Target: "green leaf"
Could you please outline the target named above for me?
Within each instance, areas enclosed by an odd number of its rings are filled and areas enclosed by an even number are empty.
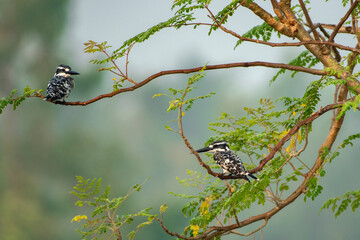
[[[135,213],[125,214],[119,217],[117,214],[118,211],[125,211],[128,209],[121,209],[122,204],[134,191],[139,191],[149,178],[148,178],[141,184],[135,184],[126,195],[110,199],[109,197],[110,193],[110,186],[107,186],[103,191],[101,187],[102,183],[101,178],[85,179],[81,176],[77,176],[77,184],[72,188],[74,189],[71,193],[79,199],[74,205],[81,207],[86,203],[92,211],[91,218],[86,223],[82,225],[83,230],[78,230],[81,234],[83,239],[91,235],[95,239],[107,239],[117,235],[124,223],[131,223],[135,218],[144,217],[147,219],[138,225],[136,231],[130,232],[129,237],[132,238],[139,229],[147,225],[151,224],[157,215],[150,214],[149,211],[153,208],[147,208]]]
[[[337,115],[336,120],[339,120],[346,112],[352,108],[355,112],[360,103],[360,94],[356,96],[353,101],[348,101],[343,104],[341,110],[339,114]]]
[[[317,196],[320,195],[323,189],[324,188],[320,185],[318,185],[318,179],[315,177],[313,177],[308,180],[308,185],[307,190],[305,194],[304,200],[306,203],[306,199],[309,198],[314,201]]]
[[[161,93],[159,94],[154,94],[152,98],[158,97],[163,95],[165,95]]]
[[[16,110],[19,105],[29,97],[36,92],[38,93],[42,92],[42,89],[37,90],[35,89],[31,89],[30,87],[26,86],[23,91],[23,94],[19,96],[15,97],[16,93],[18,92],[17,89],[13,89],[10,94],[9,97],[7,97],[0,99],[0,114],[2,113],[4,108],[8,105],[13,105],[13,110]]]
[[[347,192],[343,195],[333,198],[330,199],[324,203],[320,210],[320,212],[325,209],[327,209],[331,208],[332,212],[336,213],[334,214],[335,218],[336,218],[342,214],[340,213],[342,213],[348,209],[349,205],[351,206],[351,210],[354,212],[359,208],[360,204],[360,190],[356,190],[358,191],[351,191]]]
[[[280,185],[279,189],[280,191],[289,190],[289,186],[285,183],[284,183]]]
[[[164,126],[167,130],[171,131],[175,131],[173,130],[172,130],[170,126],[166,125]]]
[[[163,214],[168,208],[166,205],[166,203],[164,203],[160,208],[160,213]]]
[[[76,202],[75,205],[81,207],[83,206],[83,201],[80,200]]]
[[[158,24],[139,34],[125,41],[120,48],[119,48],[113,52],[113,55],[115,59],[123,56],[123,51],[125,50],[134,43],[138,43],[143,42],[150,38],[153,35],[159,31],[170,26],[177,26],[179,27],[183,25],[187,22],[192,20],[193,19],[192,14],[186,14],[180,13],[166,21]]]
[[[277,32],[273,27],[268,24],[269,23],[264,22],[263,24],[259,25],[258,25],[254,27],[244,34],[242,36],[243,38],[247,38],[254,39],[252,38],[260,39],[267,42],[268,41],[270,40],[273,32]],[[240,40],[236,43],[235,48],[241,44],[243,42]]]
[[[319,60],[315,57],[307,50],[306,50],[301,53],[294,59],[288,63],[289,65],[300,66],[310,68],[314,66],[318,63],[319,63]],[[285,73],[286,69],[280,69],[277,74],[270,80],[270,84],[274,82],[278,77],[280,75]],[[297,72],[298,71],[293,71],[292,75],[290,76],[293,78]]]

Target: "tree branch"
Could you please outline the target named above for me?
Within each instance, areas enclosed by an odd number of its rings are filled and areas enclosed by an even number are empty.
[[[315,44],[316,45],[327,45],[339,48],[340,49],[353,52],[356,52],[360,54],[360,50],[358,49],[346,46],[332,42],[326,41],[304,41],[291,43],[289,42],[277,43],[264,41],[262,40],[249,38],[243,37],[240,35],[227,28],[220,24],[219,28],[225,32],[230,34],[242,41],[252,42],[255,43],[269,46],[274,47],[283,47],[294,46],[299,47],[299,46]]]
[[[248,171],[251,173],[255,173],[262,170],[266,163],[270,161],[274,156],[277,151],[289,140],[290,140],[293,135],[304,125],[306,125],[312,122],[319,117],[325,113],[334,109],[342,107],[340,106],[346,102],[346,101],[341,101],[343,102],[339,102],[325,106],[324,108],[320,108],[317,112],[314,113],[309,117],[303,120],[298,122],[274,147],[271,151],[268,156],[261,160],[259,165],[255,168]],[[353,99],[349,99],[348,101],[352,100]]]
[[[343,122],[344,116],[340,120],[336,121],[336,123],[332,126],[326,139],[324,143],[319,150],[319,154],[318,155],[314,165],[310,171],[306,174],[303,181],[295,191],[284,200],[278,203],[277,206],[266,212],[255,216],[250,217],[238,223],[226,226],[220,227],[209,227],[209,229],[202,234],[195,238],[188,238],[183,236],[180,238],[187,239],[211,239],[215,237],[238,228],[241,228],[248,225],[261,220],[265,220],[266,222],[273,216],[281,210],[293,202],[303,193],[304,193],[308,185],[310,178],[313,177],[317,170],[321,168],[323,163],[322,152],[325,147],[330,149],[335,140]],[[339,100],[346,98],[346,90],[340,94]],[[323,108],[330,108],[332,104]],[[321,108],[317,114],[320,114]]]
[[[339,52],[336,47],[330,46],[335,56],[336,61],[339,63],[341,60],[341,56]],[[322,33],[323,33],[326,38],[330,38],[330,36],[321,24],[317,24],[313,27],[318,28],[319,28]]]
[[[251,173],[255,173],[261,171],[263,168],[275,155],[283,146],[302,126],[307,125],[311,123],[319,117],[325,113],[334,109],[340,108],[344,103],[353,99],[353,98],[343,101],[328,105],[323,108],[321,108],[316,112],[309,117],[297,123],[274,147],[271,151],[268,156],[261,160],[257,168],[247,170]],[[223,180],[228,179],[240,179],[241,177],[229,175],[225,175],[221,173],[217,173],[212,170],[209,165],[205,164],[202,160],[198,153],[196,152],[187,139],[184,135],[182,131],[180,131],[180,134],[183,139],[185,144],[189,149],[191,153],[195,155],[200,165],[206,169],[208,174]]]
[[[310,17],[305,5],[303,1],[301,0],[299,0],[299,2],[303,11],[304,14],[307,22],[310,28],[313,33],[315,40],[320,41],[319,36]]]
[[[357,43],[358,42],[356,46],[357,47],[359,47],[360,45],[360,37],[358,31],[358,22],[357,17],[353,12],[351,15],[352,27],[352,29],[354,32],[357,39]],[[351,4],[353,4],[353,0],[351,0]]]
[[[359,0],[356,0],[351,6],[350,8],[345,15],[337,25],[334,30],[329,39],[328,40],[329,42],[333,42],[336,35],[341,27],[348,18],[359,2]]]
[[[271,0],[271,2],[274,12],[279,19],[280,21],[284,21],[285,17],[282,12],[278,3],[276,0]]]
[[[56,103],[61,105],[84,106],[88,105],[97,101],[104,98],[110,98],[116,95],[126,92],[130,92],[135,90],[147,84],[153,80],[162,76],[176,74],[187,74],[196,72],[200,71],[203,67],[195,67],[197,68],[182,69],[162,71],[157,73],[150,76],[144,80],[130,87],[120,89],[111,93],[105,94],[100,95],[92,99],[83,102],[79,101],[75,102]],[[326,71],[322,70],[312,69],[304,67],[291,65],[280,63],[263,62],[259,61],[253,62],[243,62],[223,64],[214,65],[210,65],[206,66],[206,70],[224,69],[240,67],[251,67],[260,66],[272,68],[282,68],[287,69],[292,71],[296,71],[308,73],[316,75],[327,75]],[[40,97],[44,99],[45,98],[41,95],[36,94],[31,97]]]
[[[281,33],[287,36],[292,37],[294,36],[294,32],[296,31],[296,27],[294,22],[287,20],[289,19],[284,19],[285,23],[280,22],[269,13],[258,5],[256,3],[245,0],[244,0],[239,3],[244,7],[247,8],[253,12],[256,15],[262,19],[275,29]]]
[[[238,233],[234,233],[238,235],[247,237],[257,232],[262,229],[267,225],[268,221],[268,219],[265,219],[263,225],[262,225],[258,228],[254,230],[249,233],[245,234]]]
[[[222,25],[217,26],[225,32],[237,38],[242,41],[256,43],[256,44],[260,44],[272,47],[285,47],[296,46],[294,47],[304,46],[312,44],[317,45],[328,45],[334,47],[336,47],[343,50],[360,53],[360,50],[358,49],[346,46],[332,42],[324,41],[316,41],[310,40],[312,41],[291,42],[285,42],[279,43],[263,41],[264,40],[255,39],[244,37],[243,37],[235,32],[227,28]],[[188,26],[197,25],[212,26],[215,24],[205,23],[190,23],[186,24],[183,24]],[[324,26],[324,23],[319,25]],[[350,28],[351,30],[351,27],[347,27]]]
[[[354,29],[350,26],[343,26],[338,29],[338,33],[344,33],[351,34],[355,34],[355,33]],[[332,30],[334,30],[336,26],[337,25],[331,24],[317,23],[324,28]]]

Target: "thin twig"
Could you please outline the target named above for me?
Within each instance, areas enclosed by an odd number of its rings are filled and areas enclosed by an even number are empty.
[[[160,225],[165,232],[166,233],[171,236],[175,236],[182,239],[186,239],[190,240],[195,239],[197,238],[187,237],[183,236],[175,232],[172,232],[164,225],[163,220],[163,214],[162,212],[161,219],[157,218],[153,218],[160,223]]]
[[[335,56],[336,61],[339,62],[341,61],[341,56],[337,48],[333,46],[330,46],[330,47],[333,52]],[[330,36],[321,24],[319,24],[319,23],[315,25],[315,28],[318,27],[322,33],[323,33],[326,38],[330,38]]]
[[[134,84],[137,84],[137,82],[136,82],[131,79],[127,77],[127,71],[125,76],[125,74],[124,74],[118,66],[113,58],[107,53],[105,49],[101,51],[108,57],[119,72],[121,74],[116,74],[122,77],[130,82]],[[127,62],[126,64],[126,72],[127,70]],[[128,59],[128,55],[127,53],[127,57]],[[112,72],[114,73],[113,70]]]
[[[352,28],[354,32],[358,42],[357,47],[360,47],[360,40],[358,25],[358,21],[357,16],[354,15],[356,14],[352,14]]]
[[[265,192],[269,195],[267,196],[269,199],[269,201],[276,205],[277,205],[277,196],[275,196],[272,192],[270,185],[269,184],[270,191],[266,188],[265,187]]]
[[[114,220],[110,213],[109,205],[107,204],[106,203],[107,211],[107,216],[113,227],[112,229],[115,234],[116,232],[117,238],[118,240],[122,240],[122,239],[121,235],[120,230],[114,221]]]
[[[306,41],[295,43],[275,43],[259,40],[260,39],[245,38],[231,30],[228,29],[221,24],[221,22],[219,23],[213,14],[207,6],[208,5],[204,5],[204,8],[209,12],[210,16],[219,28],[225,32],[228,33],[242,41],[254,42],[254,43],[266,45],[273,47],[294,46],[300,46],[308,44],[323,44],[333,46],[343,50],[354,51],[360,53],[357,49],[352,48],[338,44],[337,44],[332,41],[320,41],[320,40],[312,22],[309,16],[308,17],[308,22],[311,29],[315,32],[314,35],[316,41]],[[305,7],[306,12],[307,14],[307,11]],[[211,26],[213,25],[212,23]]]
[[[222,25],[227,17],[231,12],[232,11],[228,11],[223,17],[220,22],[220,25]],[[239,3],[235,8],[234,6],[234,10],[236,10],[240,5]]]
[[[113,70],[107,70],[114,74],[119,75],[117,76],[123,77],[123,75]]]
[[[303,125],[305,125],[309,124],[322,115],[327,112],[330,111],[335,108],[340,108],[345,102],[350,101],[354,98],[352,98],[345,101],[339,102],[325,106],[324,108],[320,108],[317,112],[315,112],[309,117],[305,119],[298,122],[275,146],[269,154],[268,156],[261,160],[259,166],[253,169],[249,170],[250,173],[254,173],[262,170],[266,163],[272,159],[277,151],[300,129]]]
[[[345,22],[348,18],[359,2],[359,0],[356,0],[351,6],[349,10],[347,11],[345,15],[337,25],[331,35],[329,39],[328,38],[328,42],[333,42],[335,37],[338,32],[340,28]]]
[[[308,24],[308,25],[312,31],[314,36],[315,40],[320,41],[319,36],[310,17],[310,16],[303,1],[301,0],[299,0],[299,2],[305,16],[306,20]]]
[[[126,59],[126,72],[125,70],[126,78],[130,81],[129,77],[128,76],[128,72],[129,56],[130,52],[132,48],[135,44],[135,42],[131,44],[130,43],[128,50],[127,48]],[[135,85],[136,83],[137,82],[133,81],[132,79],[131,81],[135,82]]]
[[[222,25],[218,27],[225,32],[230,34],[242,41],[252,42],[255,43],[269,46],[274,47],[281,47],[294,46],[299,47],[299,46],[315,44],[316,45],[327,45],[336,47],[340,49],[355,52],[360,53],[360,50],[357,49],[332,42],[326,41],[304,41],[291,43],[287,42],[279,43],[267,42],[262,40],[249,38],[242,37],[242,36],[228,29]]]
[[[124,78],[125,76],[121,70],[117,65],[116,63],[112,58],[106,51],[106,49],[102,50],[102,51],[107,57],[107,59],[108,57],[119,72],[121,76],[122,75]]]
[[[293,154],[290,154],[291,157],[296,157],[300,155],[306,148],[308,144],[308,138],[309,126],[311,125],[307,124],[306,126],[305,135],[305,143],[302,149],[301,149],[297,152]],[[296,133],[299,134],[299,133],[300,132]]]
[[[265,219],[263,225],[262,225],[258,228],[247,234],[235,233],[233,233],[241,236],[245,236],[246,237],[251,235],[257,232],[262,229],[267,225],[268,221],[268,219]]]
[[[239,223],[239,221],[234,207],[234,203],[232,203],[232,209],[235,219],[236,223],[240,224]],[[224,181],[227,188],[228,188],[229,196],[232,197],[232,191],[231,187],[227,181],[226,180]]]
[[[211,10],[210,12],[210,8],[209,10],[208,5],[204,4],[204,8],[209,12],[211,20],[212,18],[213,20],[219,28],[221,26],[221,22],[220,24],[214,15],[213,14]]]
[[[355,34],[355,33],[354,29],[350,26],[342,26],[338,31],[338,33]],[[319,24],[324,28],[328,29],[333,30],[336,28],[336,25],[332,24],[318,23]]]

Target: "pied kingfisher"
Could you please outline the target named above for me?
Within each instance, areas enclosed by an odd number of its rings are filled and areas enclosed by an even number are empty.
[[[79,75],[79,73],[71,70],[71,69],[68,65],[64,65],[62,64],[58,66],[53,78],[50,81],[47,87],[47,94],[44,100],[50,101],[55,103],[58,102],[65,102],[65,100],[69,95],[75,84],[74,83],[74,79],[70,76],[75,75]]]
[[[207,147],[196,150],[196,152],[200,153],[203,152],[210,152],[214,153],[213,156],[214,161],[222,168],[224,174],[229,172],[229,175],[234,175],[246,180],[246,181],[250,182],[250,180],[246,177],[248,176],[252,177],[254,179],[258,180],[258,178],[247,171],[241,160],[236,154],[231,151],[226,141],[216,141],[212,143]]]

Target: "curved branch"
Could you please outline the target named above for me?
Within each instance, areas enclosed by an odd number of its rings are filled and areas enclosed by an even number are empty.
[[[242,41],[252,42],[254,43],[261,44],[273,47],[282,47],[293,46],[297,47],[305,45],[327,45],[335,47],[344,50],[353,52],[360,53],[360,50],[358,49],[346,46],[332,42],[326,41],[304,41],[291,43],[289,42],[277,43],[264,41],[262,40],[249,38],[243,37],[240,35],[232,31],[221,25],[221,26],[218,27],[225,32],[228,33]]]
[[[272,47],[290,47],[292,46],[297,47],[304,46],[312,44],[317,45],[329,45],[329,46],[338,48],[344,50],[353,52],[358,53],[360,54],[360,50],[359,49],[346,46],[332,42],[324,41],[312,41],[290,42],[280,42],[280,43],[264,41],[262,40],[244,37],[227,28],[220,24],[219,28],[225,32],[237,38],[242,41],[246,42],[250,42],[264,45]],[[339,31],[341,33],[350,33],[354,34],[354,32],[351,27],[341,27]],[[321,27],[325,28],[334,29],[336,25],[325,24],[319,23],[314,25],[317,27]],[[213,26],[213,24],[209,23],[187,23],[186,26],[199,25],[209,26]]]
[[[217,27],[218,27],[223,31],[237,38],[241,41],[253,42],[254,43],[261,44],[274,47],[297,46],[295,47],[312,44],[321,45],[327,45],[352,52],[356,52],[360,54],[360,50],[356,48],[353,48],[339,44],[335,43],[332,41],[320,41],[318,34],[304,5],[302,1],[300,1],[300,5],[302,2],[302,7],[307,20],[314,35],[315,41],[311,40],[292,43],[287,42],[279,43],[269,42],[261,40],[244,37],[225,27],[221,23],[218,22],[216,18],[212,13],[206,5],[205,7],[210,14],[210,18],[215,22]],[[277,25],[271,24],[275,18],[274,18],[262,8],[254,3],[252,4],[257,6],[252,9],[259,9],[257,10],[263,13],[259,15],[267,16],[262,19],[275,29],[282,33],[284,24],[280,23]],[[273,6],[275,11],[280,12],[279,6],[276,1],[272,1]],[[197,25],[208,25],[213,26],[213,24],[201,23]],[[283,20],[290,22],[290,21],[286,19]],[[254,13],[259,16],[255,11]],[[294,29],[294,26],[290,27]],[[291,25],[292,23],[288,23]],[[295,30],[291,30],[292,32]],[[249,8],[251,7],[246,6]]]
[[[259,165],[255,168],[248,171],[251,173],[255,173],[262,170],[266,163],[270,161],[274,156],[279,149],[289,140],[290,140],[293,135],[304,125],[310,124],[312,122],[319,117],[325,113],[334,109],[340,108],[346,101],[344,101],[340,102],[339,102],[325,106],[324,108],[320,108],[317,112],[314,113],[309,117],[303,120],[298,122],[275,146],[271,151],[268,156],[261,160]],[[352,100],[353,99],[349,99],[348,101]]]
[[[247,237],[257,232],[262,229],[267,225],[268,221],[268,219],[265,219],[263,225],[262,225],[256,229],[246,234],[237,233],[233,233],[241,236],[243,236]]]
[[[197,72],[204,68],[202,67],[198,67],[194,68],[184,69],[168,70],[159,72],[154,74],[150,76],[144,80],[130,87],[120,89],[111,93],[103,94],[96,97],[87,101],[81,102],[82,101],[72,102],[56,103],[62,105],[67,105],[78,106],[76,105],[84,106],[88,105],[97,101],[104,98],[110,98],[121,93],[133,91],[147,84],[153,80],[162,76],[176,74],[187,74]],[[243,62],[223,64],[211,65],[207,65],[205,70],[209,70],[224,69],[242,67],[252,67],[259,66],[273,68],[283,68],[288,70],[309,73],[315,75],[327,75],[327,72],[323,70],[313,69],[308,68],[304,67],[280,63],[265,62],[259,61],[253,62]],[[34,95],[31,97],[38,97],[45,98],[40,95]]]

